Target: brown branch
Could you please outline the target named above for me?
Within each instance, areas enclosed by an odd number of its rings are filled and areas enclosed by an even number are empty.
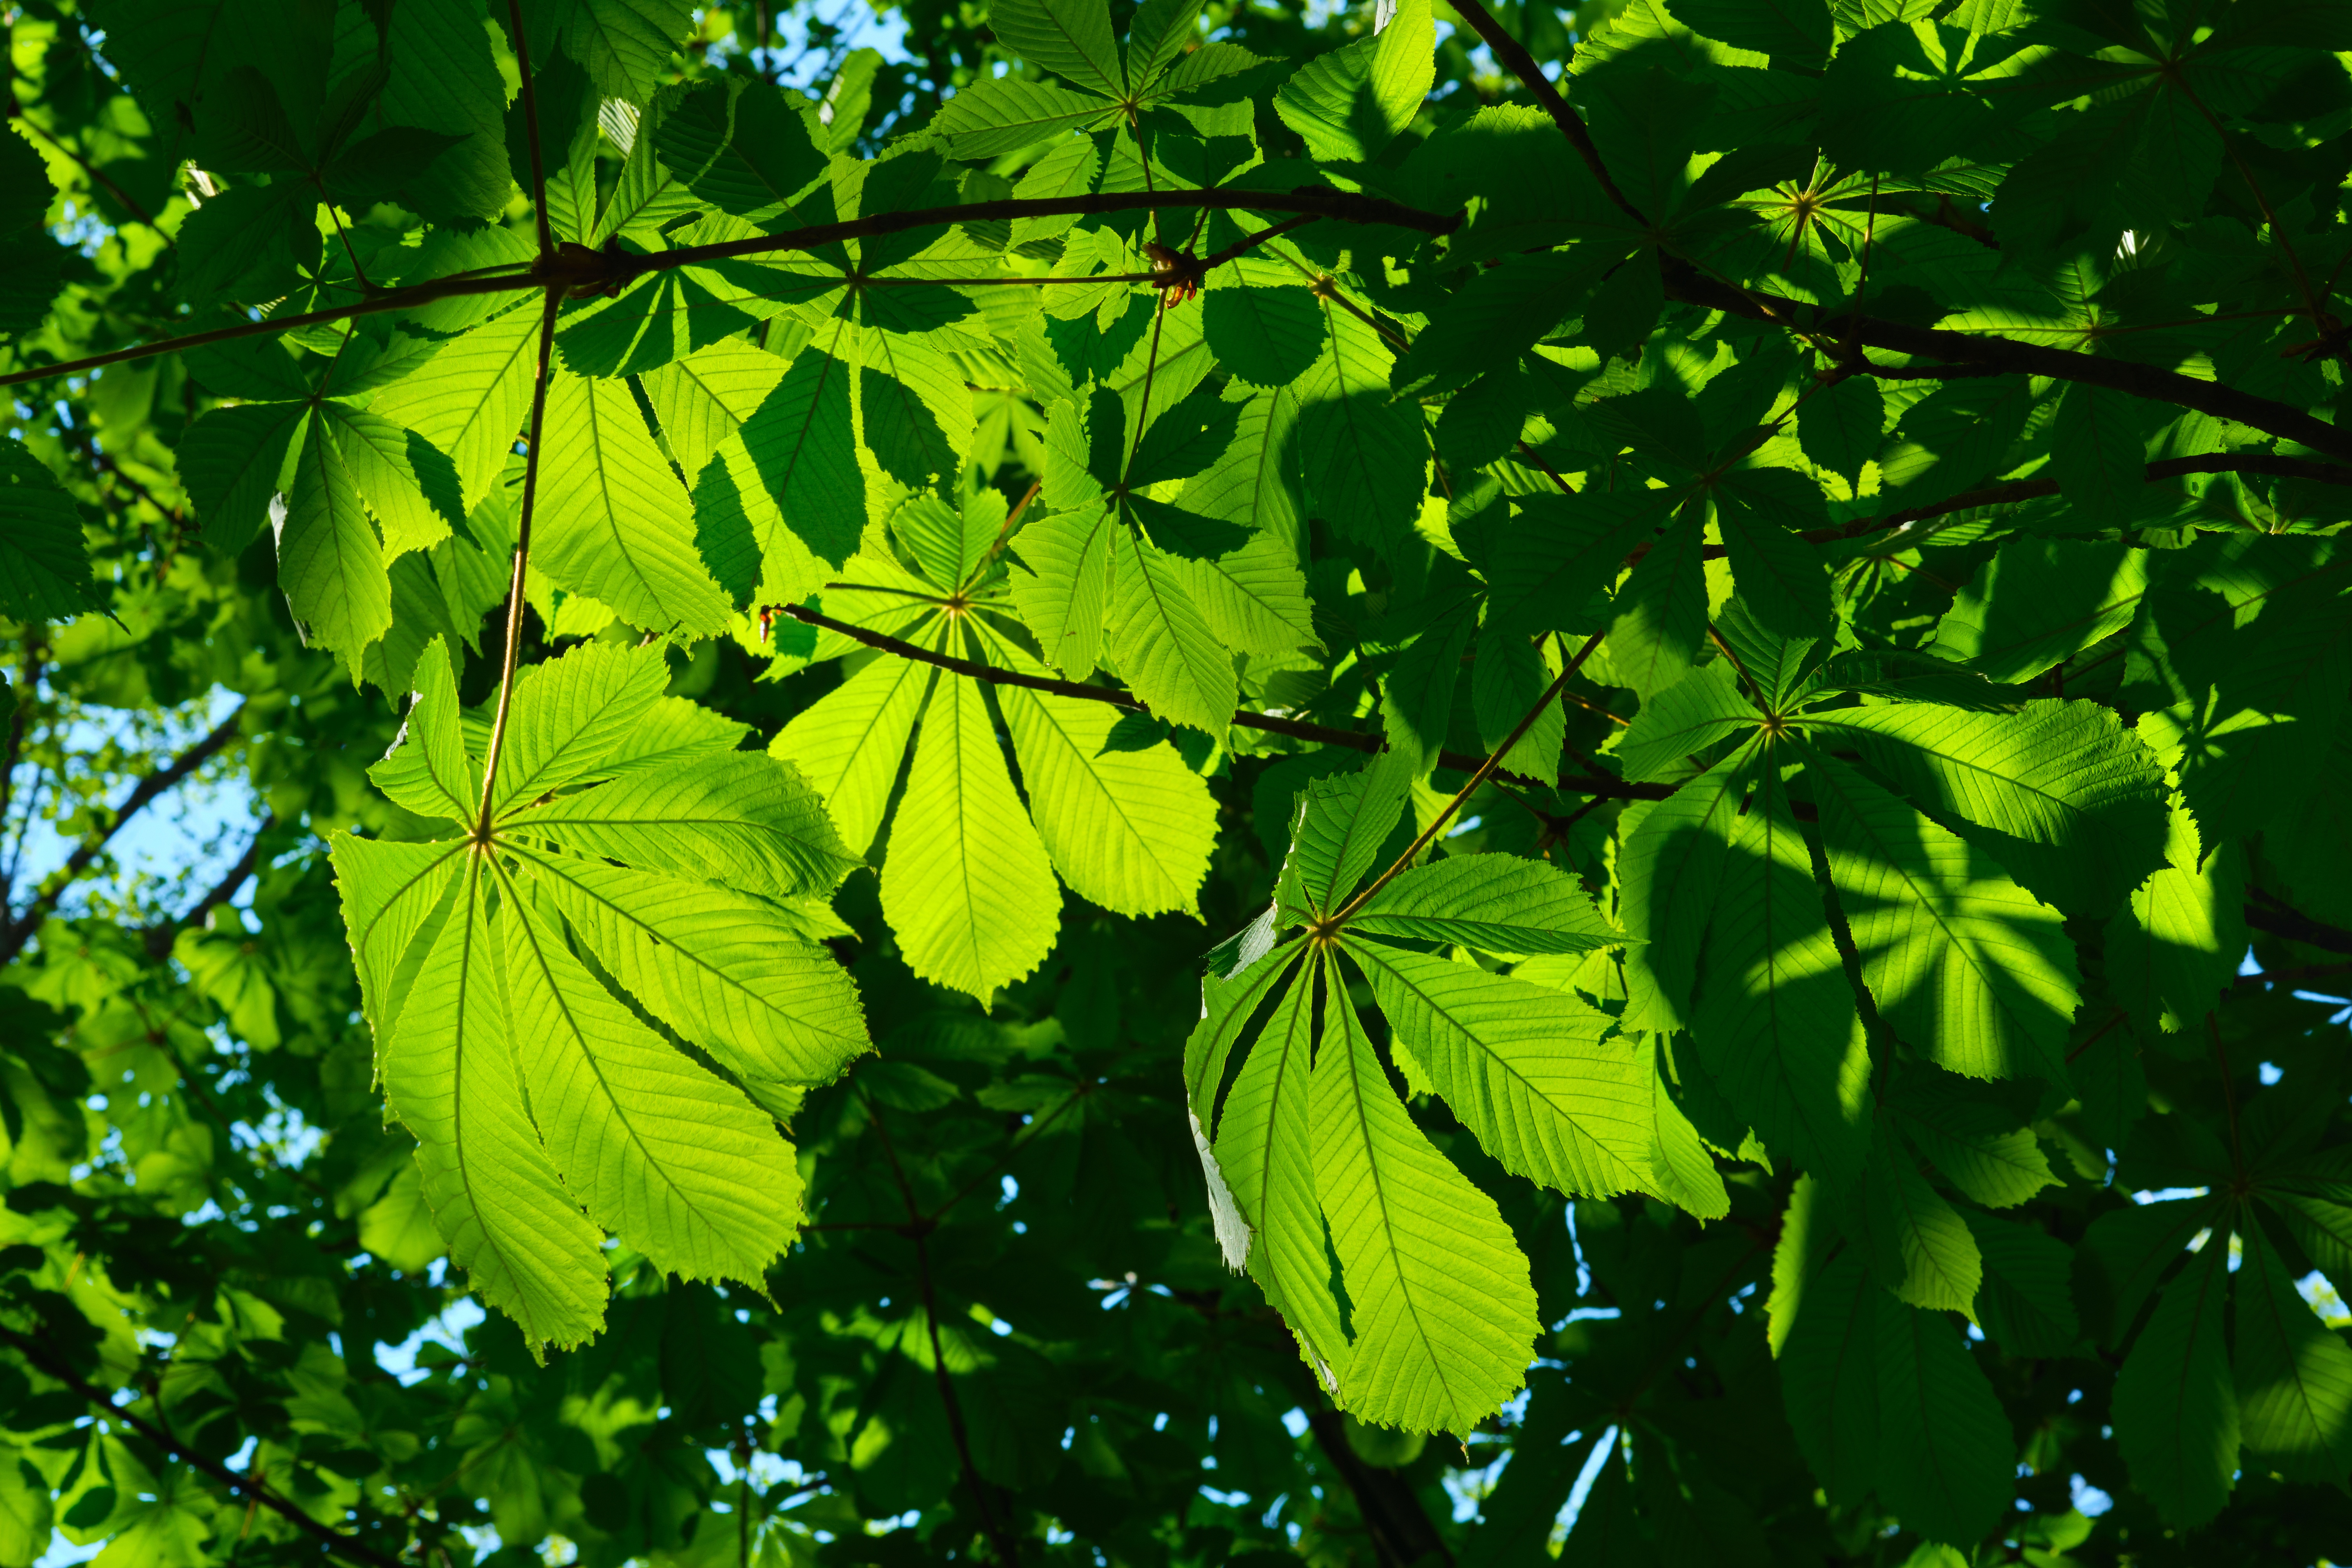
[[[0,1325],[0,1336],[47,1374],[64,1384],[110,1419],[132,1427],[149,1441],[253,1503],[270,1510],[347,1560],[372,1568],[404,1568],[397,1560],[322,1523],[257,1480],[183,1445],[161,1426],[116,1405],[106,1389],[81,1377],[54,1357],[37,1342]]]
[[[905,1231],[915,1244],[919,1287],[921,1295],[936,1379],[950,1436],[991,1548],[1004,1568],[1014,1568],[1019,1557],[1011,1539],[998,1523],[987,1494],[987,1485],[974,1463],[960,1403],[945,1364],[928,1255],[927,1237],[937,1222],[924,1217],[874,1100],[860,1093],[909,1216]]]
[[[783,615],[887,653],[995,685],[1016,687],[1083,700],[1106,702],[1145,714],[1151,711],[1147,704],[1129,692],[1009,669],[926,649],[904,640],[845,623],[802,606],[765,606],[764,614]],[[1387,749],[1382,735],[1338,729],[1273,714],[1239,710],[1233,715],[1233,724],[1313,742],[1339,745],[1370,753]],[[1497,769],[1489,775],[1519,784],[1572,794],[1619,799],[1664,799],[1673,792],[1670,785],[1633,783],[1606,775],[1563,775],[1554,780]],[[1438,753],[1441,767],[1471,773],[1482,767],[1486,760],[1450,751]]]
[[[16,960],[68,886],[98,858],[112,837],[148,804],[188,777],[237,737],[244,704],[240,704],[220,725],[165,767],[140,781],[103,829],[85,837],[49,880],[49,885],[0,936],[0,966]]]
[[[1358,1455],[1348,1441],[1343,1418],[1336,1411],[1310,1411],[1307,1420],[1326,1459],[1354,1497],[1380,1568],[1409,1568],[1424,1563],[1454,1564],[1456,1561],[1410,1485],[1400,1474],[1370,1465]]]
[[[2268,970],[2236,976],[2234,984],[2238,985],[2253,985],[2266,984],[2299,984],[2304,981],[2333,976],[2352,971],[2352,960],[2298,966],[2285,969]]]
[[[250,842],[236,862],[189,909],[177,917],[168,917],[147,929],[142,943],[151,959],[160,962],[170,954],[177,931],[200,924],[215,909],[227,902],[258,867],[263,838],[274,826],[274,816],[266,815],[257,826]]]
[[[2352,932],[2317,921],[2294,910],[2276,899],[2258,889],[2243,909],[2248,925],[2308,946],[2352,955]]]
[[[1824,529],[1807,531],[1797,536],[1812,543],[1834,542],[1977,508],[2006,504],[2059,494],[2059,485],[2054,479],[2036,479],[2013,481],[1964,492],[1941,501]],[[2147,465],[2144,479],[2151,483],[2195,473],[2249,473],[2305,479],[2334,485],[2352,486],[2352,467],[2258,453],[2242,454],[2210,454],[2164,459]],[[1710,546],[1703,552],[1709,559],[1722,555],[1721,547]]]
[[[746,256],[814,249],[846,240],[997,218],[1097,215],[1188,207],[1305,213],[1357,224],[1395,226],[1437,236],[1451,233],[1462,215],[1440,216],[1373,197],[1309,187],[1286,193],[1223,189],[1108,193],[1070,197],[1003,200],[877,215],[766,237],[639,256],[614,255],[576,247],[520,272],[435,279],[380,291],[353,303],[287,317],[253,321],[1,374],[0,386],[48,379],[226,341],[408,310],[450,298],[551,287],[570,295],[596,293],[621,287],[643,275]]]
[[[1667,298],[1811,334],[1833,334],[1853,343],[1957,364],[1995,367],[1990,373],[2036,375],[2089,385],[2228,418],[2351,461],[2352,433],[2286,404],[2144,363],[2002,338],[1922,327],[1863,315],[1826,311],[1811,304],[1725,283],[1677,258],[1667,258],[1664,271]]]
[[[1498,63],[1516,76],[1555,122],[1612,201],[1637,224],[1646,228],[1650,221],[1626,197],[1608,170],[1581,120],[1543,72],[1524,46],[1512,37],[1477,0],[1452,0],[1453,7],[1487,46]]]
[[[12,87],[6,116],[24,125],[81,169],[93,184],[101,186],[129,212],[134,219],[162,237],[167,246],[176,246],[176,237],[160,228],[152,216],[133,198],[78,150],[24,114],[22,107],[15,98]]]

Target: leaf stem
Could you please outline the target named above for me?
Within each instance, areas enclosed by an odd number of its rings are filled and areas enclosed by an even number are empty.
[[[555,324],[562,296],[561,289],[550,288],[545,295],[527,442],[526,458],[497,706],[485,761],[482,799],[473,837],[477,847],[487,846],[491,835],[496,781],[503,751],[518,662],[537,481],[542,450],[542,428]]]
[[[1512,730],[1392,864],[1331,918],[1331,925],[1341,925],[1412,863],[1416,857],[1431,844],[1473,793],[1498,770],[1501,761],[1566,689],[1568,682],[1598,647],[1607,632],[1594,632]]]

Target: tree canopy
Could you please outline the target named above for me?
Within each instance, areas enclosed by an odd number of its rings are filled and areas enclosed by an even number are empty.
[[[1272,0],[918,0],[888,12],[638,0],[8,0],[9,132],[0,138],[0,1568],[32,1564],[1221,1564],[2304,1565],[2352,1542],[2352,1159],[2340,977],[2352,970],[2351,401],[2352,0],[1599,0],[1574,9],[1394,0],[1350,12]]]

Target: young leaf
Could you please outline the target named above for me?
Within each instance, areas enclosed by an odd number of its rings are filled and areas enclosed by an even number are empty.
[[[1311,155],[1326,162],[1370,162],[1412,120],[1434,79],[1433,25],[1426,0],[1400,0],[1379,32],[1318,58],[1293,78],[1276,97],[1275,108],[1282,119],[1307,142]]]
[[[1360,932],[1460,944],[1495,954],[1587,952],[1624,944],[1628,937],[1607,923],[1580,884],[1549,864],[1500,855],[1456,856],[1409,869],[1386,884],[1349,920],[1349,929]]]

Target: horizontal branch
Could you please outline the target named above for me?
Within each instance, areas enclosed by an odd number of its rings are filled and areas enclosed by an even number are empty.
[[[2258,890],[2255,898],[2243,906],[2247,924],[2275,935],[2326,951],[2352,954],[2352,932],[2317,921]]]
[[[567,293],[600,293],[651,273],[756,255],[810,250],[848,240],[992,219],[1202,208],[1290,213],[1360,224],[1391,225],[1433,235],[1451,233],[1462,215],[1436,215],[1379,198],[1317,188],[1283,193],[1227,189],[1122,192],[1065,197],[1003,200],[880,214],[778,235],[641,255],[604,252],[575,245],[520,272],[430,279],[380,291],[347,305],[226,327],[0,375],[0,387],[45,380],[227,341],[410,310],[449,298],[561,288]]]
[[[2229,419],[2352,462],[2352,429],[2339,427],[2284,403],[2148,364],[2000,337],[1920,327],[1861,314],[1844,314],[1780,296],[1739,287],[1706,275],[1686,261],[1669,256],[1662,266],[1668,298],[1786,328],[1835,336],[1849,342],[1952,363],[1989,367],[1987,374],[2013,373],[2095,386],[2150,401],[2161,402]]]
[[[1078,700],[1108,703],[1148,715],[1150,707],[1129,692],[997,667],[927,649],[903,640],[842,622],[800,605],[769,607],[810,626],[833,632],[876,649],[993,685],[1016,687]],[[1232,724],[1318,743],[1335,744],[1371,754],[1386,749],[1385,738],[1374,733],[1341,730],[1277,715],[1240,709],[1233,716]],[[1564,775],[1549,778],[1497,770],[1491,776],[1528,785],[1595,797],[1627,799],[1662,799],[1673,792],[1669,785],[1632,783],[1605,775]],[[1439,765],[1462,772],[1475,772],[1485,760],[1448,751],[1439,753]]]
[[[1805,531],[1798,536],[1813,543],[1834,542],[1977,508],[2013,503],[2059,494],[2060,487],[2054,479],[2021,479],[1964,492],[1937,502],[1830,528]],[[2147,465],[2144,478],[2150,484],[2194,473],[2250,473],[2352,487],[2352,467],[2265,454],[2210,454],[2164,459]],[[1708,547],[1705,552],[1711,557],[1721,554],[1720,547]]]
[[[242,703],[214,730],[168,765],[141,780],[121,806],[113,811],[106,827],[86,837],[47,880],[49,884],[0,935],[0,967],[15,960],[73,880],[90,866],[113,837],[142,809],[195,772],[237,736],[243,708]]]
[[[47,1352],[39,1342],[0,1325],[0,1336],[44,1373],[65,1384],[110,1419],[124,1423],[158,1447],[244,1498],[283,1517],[333,1552],[367,1568],[403,1568],[396,1559],[321,1522],[262,1483],[180,1443],[165,1427],[115,1405],[108,1390],[79,1376]]]

